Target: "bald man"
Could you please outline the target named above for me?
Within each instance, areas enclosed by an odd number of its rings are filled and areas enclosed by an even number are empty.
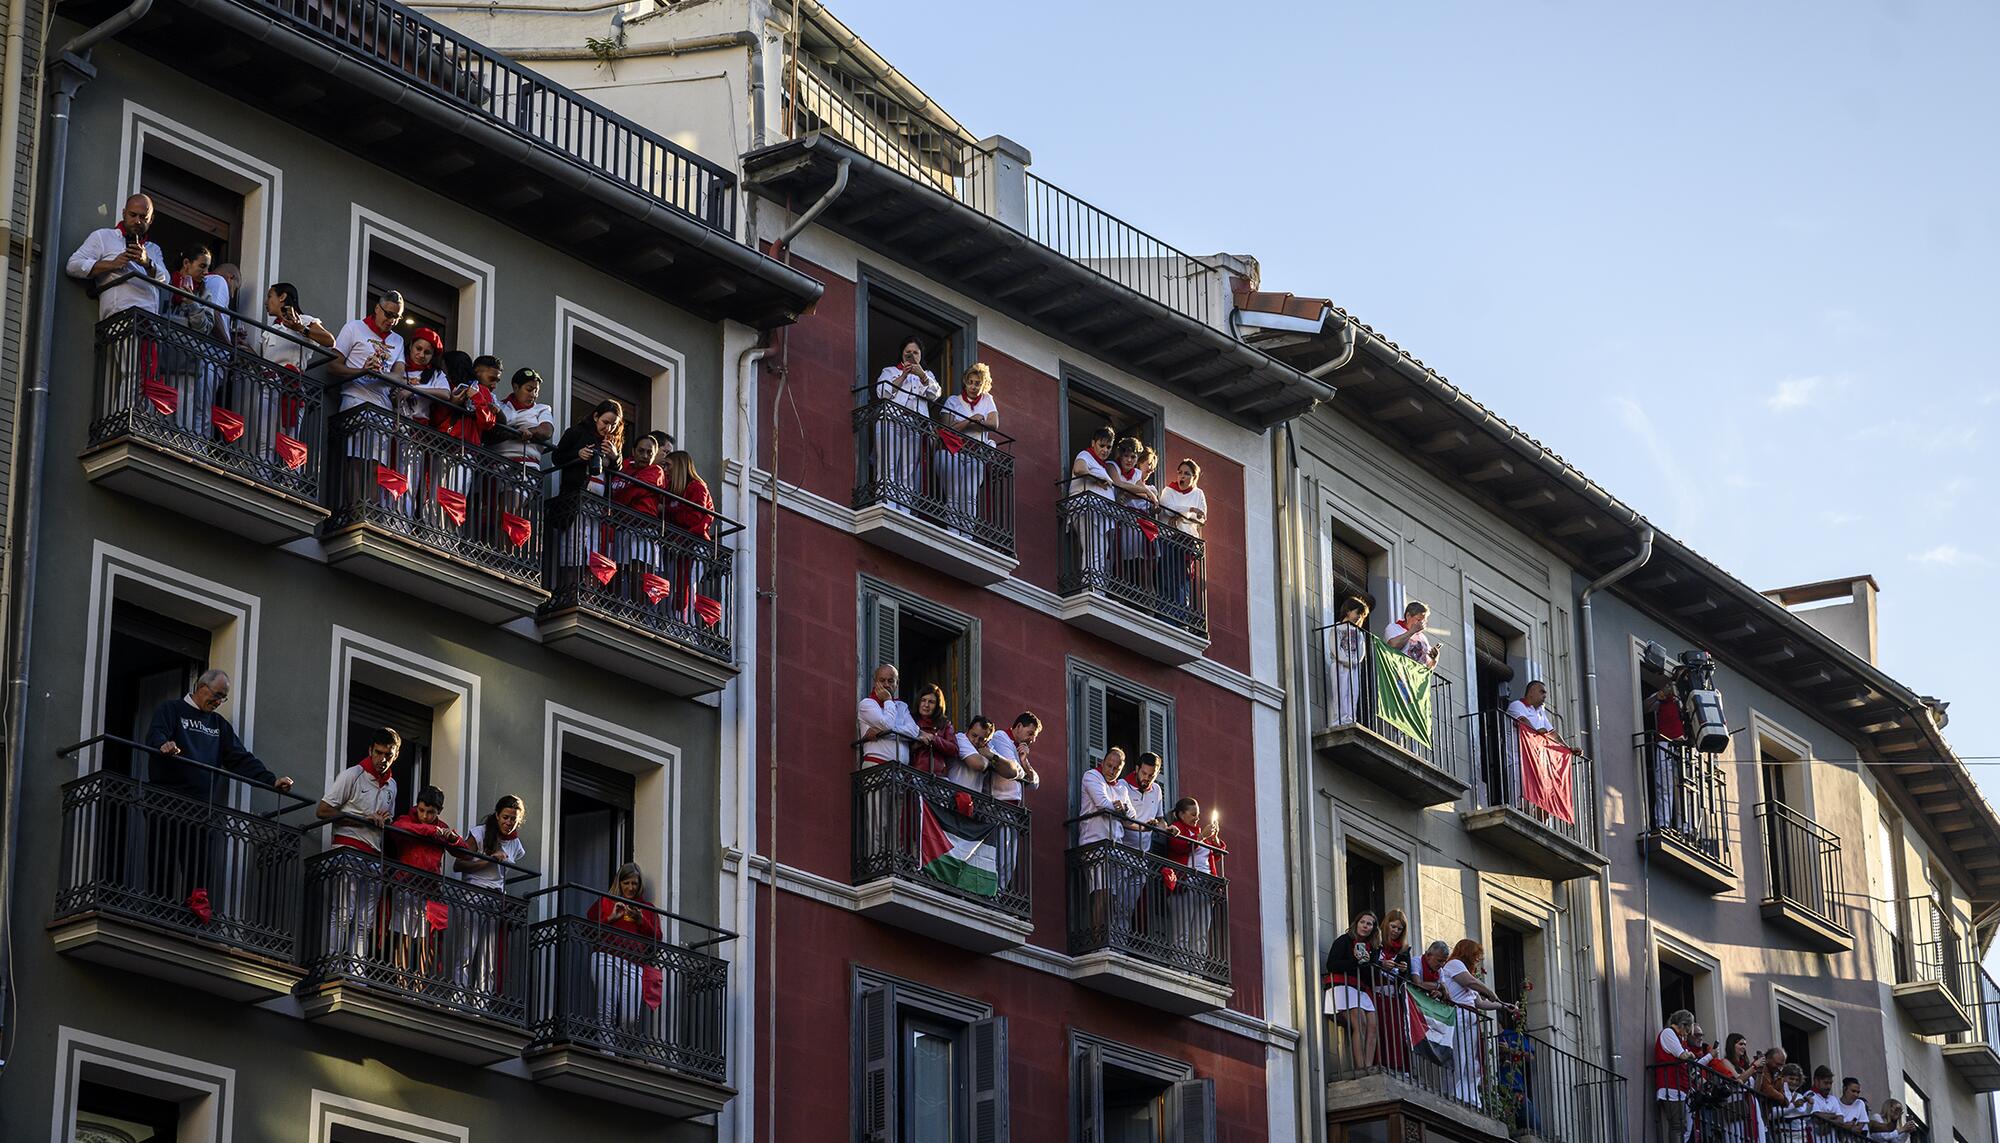
[[[170,280],[163,252],[147,238],[153,218],[153,202],[144,194],[135,194],[125,201],[119,225],[93,231],[67,261],[67,272],[73,277],[105,283],[135,271],[141,276],[103,289],[99,296],[100,320],[133,307],[157,314],[162,294],[144,279],[165,283]]]

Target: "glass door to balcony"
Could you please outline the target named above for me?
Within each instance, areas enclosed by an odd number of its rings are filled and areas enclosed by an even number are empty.
[[[346,749],[342,757],[343,766],[353,764],[367,754],[375,731],[383,726],[396,730],[402,739],[393,772],[396,782],[396,811],[399,815],[411,809],[417,794],[431,782],[432,710],[427,705],[356,681],[350,684],[346,722]],[[453,822],[459,829],[469,828],[467,823]]]
[[[210,643],[210,632],[121,600],[114,603],[104,699],[104,732],[142,742],[153,714],[160,705],[190,693],[199,674],[206,669]],[[114,743],[105,745],[102,769],[142,779],[146,777],[145,758],[135,758],[131,749]]]
[[[624,439],[628,447],[640,436],[656,426],[651,405],[651,379],[638,371],[581,346],[573,346],[570,351],[570,425],[586,422],[598,404],[607,399],[617,400],[625,412]]]
[[[566,752],[561,756],[561,788],[559,812],[559,866],[563,880],[583,886],[611,886],[618,866],[633,859],[633,821],[636,787],[634,775],[607,767]],[[647,874],[657,876],[660,871],[650,869]]]

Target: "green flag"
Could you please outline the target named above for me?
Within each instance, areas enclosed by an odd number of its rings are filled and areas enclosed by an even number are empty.
[[[1432,716],[1429,695],[1433,672],[1430,666],[1412,659],[1371,634],[1377,712],[1382,720],[1402,731],[1428,750],[1433,744]]]

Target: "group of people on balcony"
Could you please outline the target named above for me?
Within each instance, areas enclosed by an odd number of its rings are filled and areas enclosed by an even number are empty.
[[[1739,1032],[1729,1035],[1720,1049],[1708,1041],[1693,1012],[1682,1008],[1670,1014],[1651,1048],[1651,1075],[1661,1143],[1906,1143],[1922,1126],[1899,1099],[1885,1099],[1878,1110],[1871,1109],[1857,1077],[1842,1078],[1836,1094],[1834,1070],[1823,1064],[1814,1068],[1809,1081],[1804,1067],[1779,1046],[1752,1053],[1748,1038]]]
[[[1380,1068],[1406,1073],[1417,1067],[1438,1075],[1453,1098],[1476,1107],[1491,1080],[1509,1080],[1509,1075],[1488,1076],[1488,1046],[1496,1038],[1487,1026],[1485,1012],[1499,1012],[1515,1033],[1525,1013],[1521,1003],[1504,999],[1485,981],[1484,946],[1469,936],[1452,945],[1437,939],[1415,958],[1408,916],[1399,908],[1378,916],[1372,909],[1357,912],[1348,930],[1331,941],[1323,964],[1323,1013],[1341,1035],[1328,1036],[1344,1056],[1336,1060],[1340,1071],[1359,1072]],[[1428,1010],[1409,995],[1414,991],[1436,1002]]]
[[[1080,851],[1097,844],[1111,846],[1084,864],[1081,888],[1088,893],[1089,922],[1093,931],[1112,934],[1124,929],[1139,935],[1165,931],[1170,944],[1198,963],[1217,958],[1228,940],[1215,896],[1182,890],[1179,868],[1219,878],[1226,850],[1215,816],[1204,831],[1199,801],[1183,796],[1168,806],[1165,789],[1158,781],[1163,760],[1156,752],[1142,752],[1128,771],[1124,748],[1112,745],[1081,775],[1076,845]]]
[[[452,348],[430,327],[405,332],[405,300],[397,290],[384,290],[368,312],[333,331],[306,311],[296,285],[280,281],[267,289],[261,323],[236,316],[236,267],[214,266],[204,246],[182,251],[170,271],[164,253],[148,239],[154,204],[143,194],[126,201],[119,225],[91,233],[68,261],[69,273],[97,284],[102,318],[132,309],[160,315],[188,336],[142,340],[114,378],[128,407],[163,419],[202,447],[233,448],[266,460],[273,472],[301,469],[318,443],[306,417],[306,373],[321,357],[339,389],[337,438],[343,439],[343,493],[349,506],[375,508],[377,521],[421,523],[430,539],[465,538],[503,552],[526,549],[535,530],[528,503],[540,500],[544,467],[559,475],[546,526],[556,534],[560,579],[618,599],[624,607],[714,626],[721,618],[721,603],[699,590],[706,565],[698,553],[716,540],[714,501],[691,456],[662,431],[628,434],[625,408],[609,398],[560,434],[537,370],[518,368],[500,392],[505,367],[498,356]],[[251,375],[232,355],[251,354],[276,367],[271,375]]]
[[[876,417],[873,440],[876,490],[895,508],[908,512],[914,508],[939,516],[948,529],[965,539],[978,539],[979,525],[993,518],[984,508],[987,460],[965,444],[970,441],[983,448],[991,444],[1000,422],[990,367],[976,362],[963,373],[958,390],[946,397],[942,385],[922,363],[926,347],[914,335],[901,342],[898,362],[881,370],[873,384],[872,399],[900,410]]]
[[[1154,485],[1162,461],[1157,451],[1134,437],[1119,438],[1113,426],[1102,425],[1093,432],[1085,448],[1072,459],[1067,493],[1071,501],[1071,525],[1081,582],[1095,587],[1121,586],[1158,601],[1161,617],[1183,622],[1200,617],[1204,604],[1200,596],[1199,545],[1174,542],[1159,525],[1198,541],[1209,519],[1206,493],[1200,488],[1201,466],[1192,458],[1183,458],[1176,467],[1176,481],[1161,488]],[[1118,506],[1118,510],[1089,510],[1091,496]]]

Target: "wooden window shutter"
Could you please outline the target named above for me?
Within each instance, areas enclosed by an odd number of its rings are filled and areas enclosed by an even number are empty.
[[[1105,1132],[1102,1092],[1102,1067],[1101,1050],[1094,1045],[1083,1049],[1076,1057],[1073,1090],[1074,1105],[1077,1124],[1076,1140],[1080,1143],[1103,1143]]]
[[[1006,1017],[997,1016],[971,1023],[967,1029],[971,1083],[972,1143],[1007,1143],[1009,1136],[1008,1056]]]
[[[1336,536],[1330,536],[1328,553],[1331,596],[1328,607],[1329,621],[1336,616],[1342,599],[1352,595],[1364,599],[1368,597],[1369,557],[1358,547]]]
[[[899,665],[898,633],[900,616],[900,605],[896,600],[874,592],[865,594],[864,619],[866,629],[863,634],[864,646],[863,688],[864,693],[872,683],[874,670],[884,664]]]
[[[1170,1129],[1167,1135],[1168,1143],[1214,1143],[1216,1136],[1214,1081],[1208,1078],[1195,1078],[1172,1084],[1168,1094]]]
[[[860,1066],[858,1115],[860,1139],[865,1143],[898,1143],[897,1092],[898,1011],[894,984],[885,984],[863,987],[857,999],[854,1057]]]
[[[1158,779],[1163,785],[1163,791],[1172,790],[1168,772],[1170,768],[1168,749],[1169,715],[1167,706],[1148,700],[1144,705],[1144,727],[1145,739],[1143,750],[1158,754],[1163,761]]]

